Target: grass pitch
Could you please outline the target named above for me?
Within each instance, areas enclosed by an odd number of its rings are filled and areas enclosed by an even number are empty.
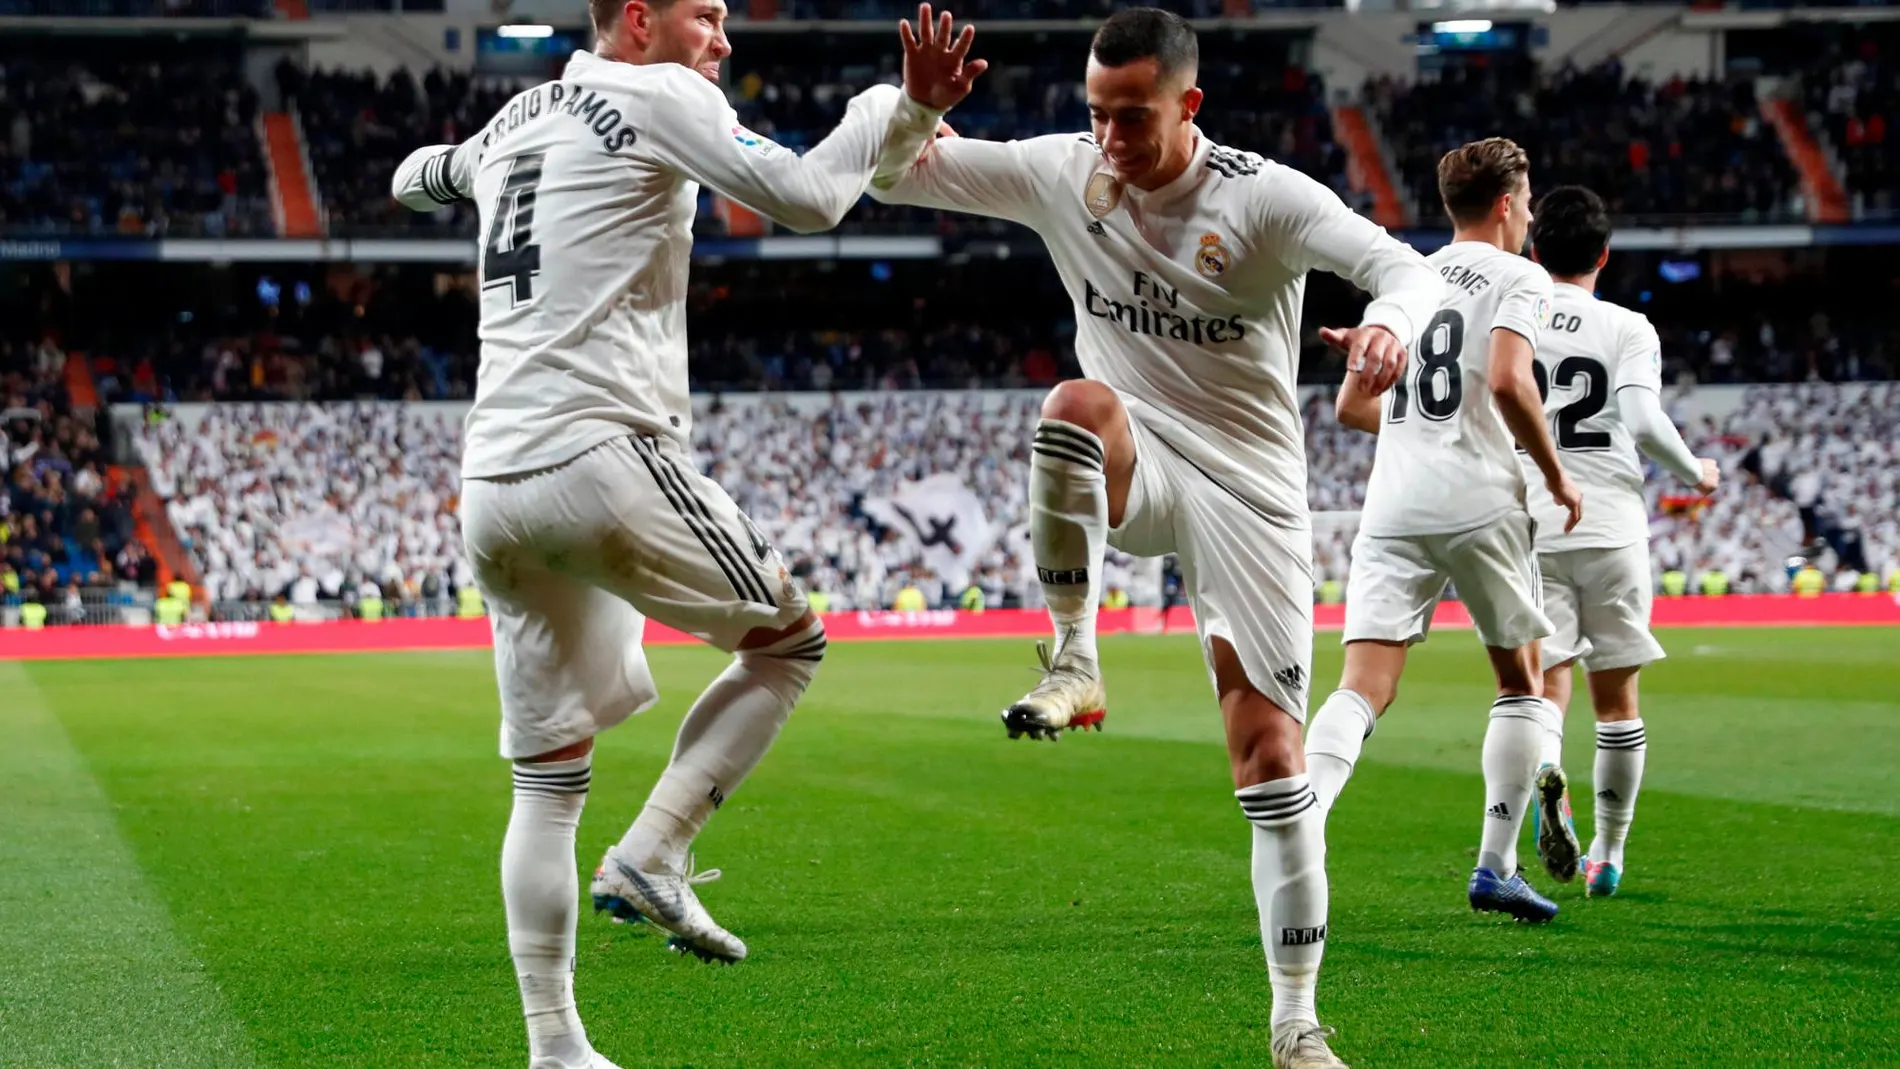
[[[596,1047],[625,1066],[1265,1066],[1267,985],[1247,870],[1249,832],[1232,799],[1216,710],[1191,640],[1124,638],[1103,644],[1112,701],[1107,733],[1040,745],[1006,741],[993,713],[1032,681],[1027,642],[835,644],[817,684],[764,765],[714,820],[699,844],[700,863],[727,871],[703,898],[754,951],[744,965],[719,969],[664,953],[659,938],[583,917],[577,994]],[[510,798],[486,653],[0,664],[0,1067],[517,1067],[526,1063],[495,871]],[[1443,634],[1417,652],[1407,682],[1331,820],[1332,923],[1319,1004],[1354,1066],[1900,1065],[1900,630],[1721,630],[1665,633],[1672,658],[1644,674],[1650,760],[1621,897],[1597,902],[1535,874],[1564,910],[1554,925],[1532,929],[1467,911],[1462,896],[1482,817],[1477,754],[1490,696],[1482,657],[1468,634]],[[602,739],[576,863],[588,869],[634,814],[663,762],[680,715],[723,660],[703,649],[652,650],[664,704]],[[1588,712],[1572,710],[1567,764],[1580,785],[1592,767]],[[1324,638],[1314,670],[1323,690],[1338,670],[1338,648]]]

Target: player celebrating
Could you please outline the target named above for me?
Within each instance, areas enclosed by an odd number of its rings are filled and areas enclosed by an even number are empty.
[[[690,464],[685,298],[697,188],[701,182],[798,231],[832,227],[862,194],[888,138],[914,155],[985,65],[964,59],[972,39],[921,8],[917,33],[903,27],[905,91],[879,86],[853,100],[840,127],[802,158],[742,129],[716,83],[728,46],[721,0],[592,0],[597,51],[573,55],[561,79],[521,92],[471,141],[413,153],[393,179],[398,200],[422,211],[464,196],[475,198],[481,222],[481,371],[466,427],[461,514],[465,544],[492,617],[502,710],[501,753],[514,760],[515,804],[502,851],[502,886],[535,1069],[607,1068],[588,1042],[571,996],[576,914],[575,832],[590,778],[592,738],[657,700],[639,641],[649,616],[736,655],[685,716],[671,760],[635,824],[606,856],[592,886],[596,905],[671,931],[675,946],[713,960],[740,961],[746,946],[713,921],[697,899],[687,851],[701,827],[762,757],[816,671],[826,646],[824,630],[773,550],[720,487]]]
[[[1562,712],[1572,696],[1572,664],[1583,661],[1596,717],[1594,838],[1585,867],[1587,896],[1614,895],[1623,872],[1625,844],[1645,763],[1646,737],[1638,709],[1637,677],[1641,667],[1666,655],[1649,630],[1652,590],[1643,466],[1635,447],[1705,495],[1720,483],[1716,462],[1695,457],[1661,407],[1660,340],[1645,316],[1594,297],[1595,279],[1609,257],[1610,222],[1601,198],[1582,187],[1561,187],[1541,198],[1531,230],[1533,253],[1556,282],[1552,317],[1536,356],[1539,389],[1547,387],[1557,450],[1592,504],[1588,516],[1573,531],[1562,531],[1560,514],[1541,499],[1532,502],[1545,603],[1554,631],[1543,643],[1544,694]],[[1561,881],[1575,878],[1579,853],[1565,798],[1560,750],[1551,750],[1538,774],[1537,844],[1544,866]]]
[[[1337,401],[1341,422],[1378,434],[1377,448],[1349,573],[1342,682],[1314,717],[1305,749],[1321,808],[1330,811],[1377,720],[1394,701],[1409,645],[1423,641],[1446,583],[1454,583],[1493,662],[1498,685],[1481,756],[1487,796],[1478,862],[1467,896],[1473,909],[1502,911],[1528,921],[1548,921],[1558,910],[1516,872],[1516,843],[1547,734],[1561,732],[1560,713],[1542,698],[1538,640],[1552,630],[1541,609],[1531,521],[1512,437],[1525,448],[1549,491],[1565,530],[1580,518],[1581,494],[1560,465],[1534,380],[1534,348],[1551,315],[1552,282],[1542,267],[1518,255],[1531,221],[1527,156],[1510,140],[1492,137],[1449,152],[1438,165],[1439,189],[1455,228],[1452,242],[1428,258],[1447,283],[1446,301],[1422,331],[1410,371],[1381,404],[1350,371]]]
[[[1086,78],[1093,135],[1062,134],[1009,143],[940,138],[920,158],[895,161],[904,178],[874,198],[1015,220],[1040,233],[1074,302],[1079,360],[1088,379],[1063,383],[1049,394],[1034,436],[1030,488],[1032,548],[1057,638],[1040,684],[1002,715],[1011,736],[1040,737],[1101,720],[1105,705],[1094,632],[1105,544],[1142,557],[1176,553],[1224,718],[1237,797],[1253,827],[1253,879],[1273,989],[1272,1052],[1276,1067],[1339,1067],[1316,1020],[1314,996],[1328,916],[1322,821],[1306,776],[1300,740],[1311,651],[1312,582],[1303,436],[1295,387],[1303,277],[1316,266],[1346,277],[1375,295],[1360,327],[1326,332],[1375,390],[1392,381],[1404,363],[1404,346],[1436,308],[1443,286],[1418,255],[1347,209],[1333,193],[1295,171],[1211,142],[1192,122],[1204,99],[1195,82],[1199,48],[1191,26],[1168,12],[1140,7],[1113,14],[1094,35]]]

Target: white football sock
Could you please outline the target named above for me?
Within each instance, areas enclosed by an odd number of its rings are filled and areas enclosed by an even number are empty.
[[[538,763],[514,763],[514,803],[502,850],[501,874],[510,948],[522,996],[531,1059],[583,1065],[590,1049],[572,994],[579,889],[575,849],[576,831],[590,781],[591,755],[570,760]]]
[[[1270,1024],[1273,1028],[1289,1022],[1317,1023],[1315,997],[1327,926],[1328,888],[1325,866],[1324,815],[1304,774],[1241,788],[1235,795],[1253,828],[1252,878],[1273,994]]]
[[[682,723],[671,759],[641,813],[614,849],[615,857],[630,864],[677,871],[682,868],[689,847],[709,819],[761,760],[817,671],[827,643],[822,623],[814,621],[809,627],[770,646],[738,651],[731,665],[699,697]]]
[[[1103,446],[1097,434],[1062,420],[1042,419],[1035,431],[1029,485],[1031,543],[1039,578],[1054,627],[1057,649],[1066,649],[1096,659],[1096,616],[1101,590],[1101,569],[1106,546],[1108,509]]]
[[[1332,693],[1310,720],[1305,742],[1305,755],[1313,791],[1323,812],[1330,810],[1352,774],[1364,744],[1376,728],[1377,718],[1369,702],[1355,691],[1340,689]]]
[[[1597,746],[1594,770],[1596,797],[1594,811],[1594,837],[1587,856],[1594,860],[1606,861],[1622,869],[1626,839],[1632,820],[1646,760],[1646,730],[1641,719],[1599,723],[1596,727]]]
[[[1517,869],[1517,844],[1523,820],[1530,804],[1535,775],[1547,732],[1548,704],[1540,698],[1528,696],[1510,696],[1498,698],[1492,706],[1481,759],[1485,785],[1485,812],[1477,865],[1508,879]]]
[[[1563,744],[1564,712],[1553,703],[1545,699],[1547,723],[1543,736],[1539,759],[1539,766],[1548,765],[1563,766]]]

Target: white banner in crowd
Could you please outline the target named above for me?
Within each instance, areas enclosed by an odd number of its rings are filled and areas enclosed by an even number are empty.
[[[927,565],[944,580],[947,591],[956,592],[964,587],[983,552],[992,544],[991,525],[979,498],[958,476],[942,473],[903,485],[893,498],[866,497],[863,510],[879,523],[894,530],[907,547],[917,549]]]

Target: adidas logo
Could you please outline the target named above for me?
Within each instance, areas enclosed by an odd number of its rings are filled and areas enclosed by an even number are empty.
[[[1087,232],[1094,235],[1100,236],[1105,233],[1105,226],[1099,221],[1091,221],[1086,228]]]
[[[1284,686],[1295,691],[1301,690],[1305,682],[1305,671],[1303,667],[1298,665],[1293,665],[1275,672],[1274,679]]]
[[[1618,793],[1612,788],[1605,788],[1596,792],[1596,798],[1614,801],[1619,799]]]
[[[1510,819],[1509,809],[1507,804],[1502,801],[1491,806],[1487,811],[1487,817],[1492,818],[1506,820]]]
[[[726,798],[725,794],[718,785],[713,785],[709,792],[709,798],[713,803],[715,810],[721,808]]]

